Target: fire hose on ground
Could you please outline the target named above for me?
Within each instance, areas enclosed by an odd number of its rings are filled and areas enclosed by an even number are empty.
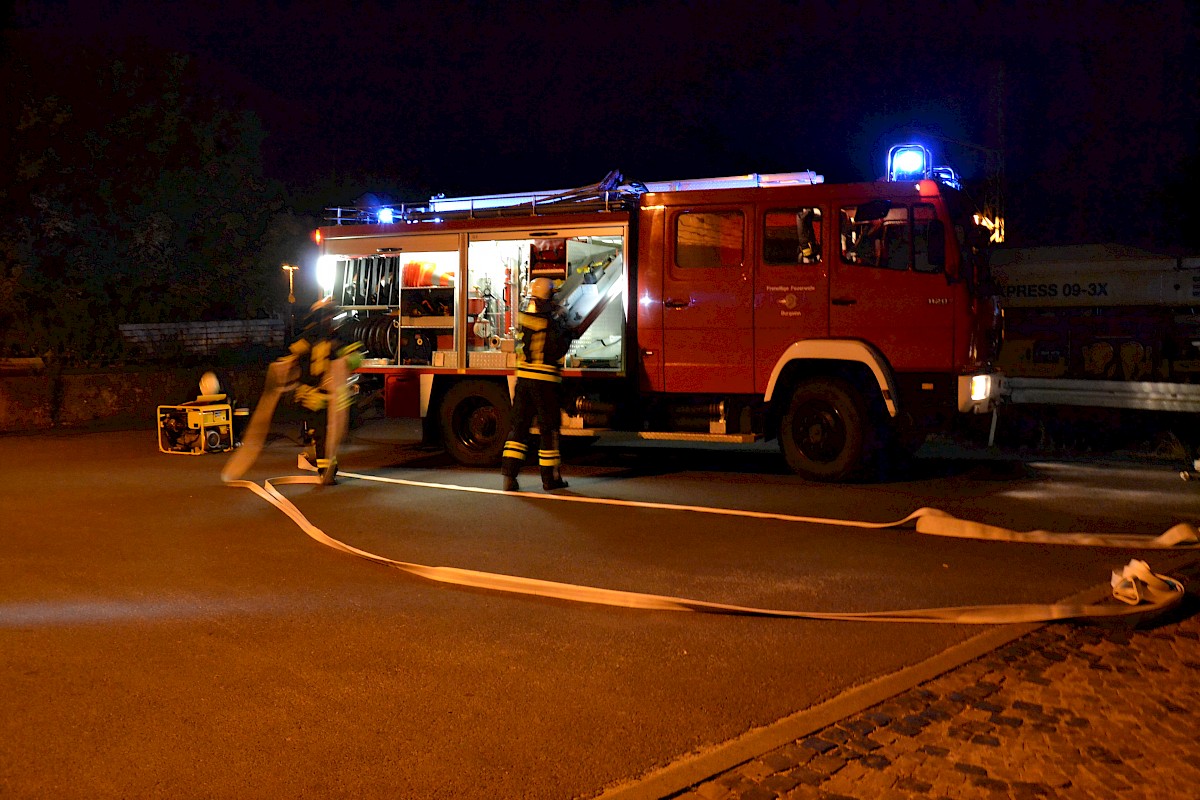
[[[268,374],[265,390],[248,427],[243,444],[223,469],[222,480],[229,486],[249,489],[284,513],[313,540],[342,552],[440,583],[577,602],[647,610],[695,612],[838,621],[943,623],[992,625],[1158,614],[1180,603],[1185,593],[1181,581],[1153,572],[1145,561],[1134,559],[1111,576],[1112,595],[1121,603],[1081,604],[1068,603],[983,605],[868,612],[828,612],[762,608],[566,583],[452,567],[420,565],[370,553],[333,538],[314,525],[276,486],[320,484],[320,477],[301,475],[272,478],[260,484],[241,479],[260,453],[279,397],[288,387],[286,371],[273,365]],[[1156,538],[1119,534],[1059,533],[1038,530],[1021,532],[958,518],[935,508],[921,508],[901,519],[888,522],[870,522],[637,501],[628,501],[569,495],[507,493],[496,489],[442,484],[343,472],[341,477],[410,487],[535,498],[549,502],[593,503],[679,512],[703,513],[812,524],[875,529],[900,528],[911,524],[922,534],[992,541],[1149,549],[1182,549],[1200,547],[1200,533],[1194,525],[1180,522]],[[345,427],[345,411],[340,403],[330,402],[326,452],[333,458]],[[333,377],[345,374],[345,364],[337,359]]]

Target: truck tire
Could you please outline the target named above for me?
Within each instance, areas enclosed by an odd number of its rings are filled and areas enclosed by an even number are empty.
[[[439,407],[439,420],[443,445],[450,456],[458,463],[469,466],[490,466],[498,464],[510,429],[510,398],[506,387],[496,382],[481,380],[470,380],[456,383],[446,392]]]
[[[779,439],[781,450],[790,468],[799,475],[814,481],[836,482],[858,477],[864,472],[870,459],[871,439],[867,404],[861,393],[845,380],[830,377],[804,380],[795,387],[780,420]]]

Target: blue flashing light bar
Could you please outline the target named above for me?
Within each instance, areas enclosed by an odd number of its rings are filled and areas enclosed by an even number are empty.
[[[932,165],[932,156],[929,150],[923,145],[914,143],[895,145],[888,152],[887,181],[894,181],[919,180],[931,177]]]
[[[388,206],[379,210],[377,214],[378,222],[382,224],[390,224],[394,222],[394,210]]]

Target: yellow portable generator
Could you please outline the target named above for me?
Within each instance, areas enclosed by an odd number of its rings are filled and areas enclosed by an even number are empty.
[[[233,428],[233,409],[225,400],[225,395],[200,396],[194,401],[178,405],[158,405],[159,449],[165,453],[200,455],[228,451],[235,447]]]

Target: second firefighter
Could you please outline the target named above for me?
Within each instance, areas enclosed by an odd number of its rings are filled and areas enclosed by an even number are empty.
[[[553,299],[553,284],[548,278],[536,278],[530,284],[530,300],[518,316],[521,353],[518,360],[513,400],[511,433],[504,446],[501,469],[504,491],[519,491],[517,477],[527,453],[529,436],[533,420],[536,415],[540,434],[538,458],[543,488],[547,490],[566,488],[568,484],[561,477],[561,455],[559,442],[561,419],[561,362],[576,334],[565,323],[561,307]]]

